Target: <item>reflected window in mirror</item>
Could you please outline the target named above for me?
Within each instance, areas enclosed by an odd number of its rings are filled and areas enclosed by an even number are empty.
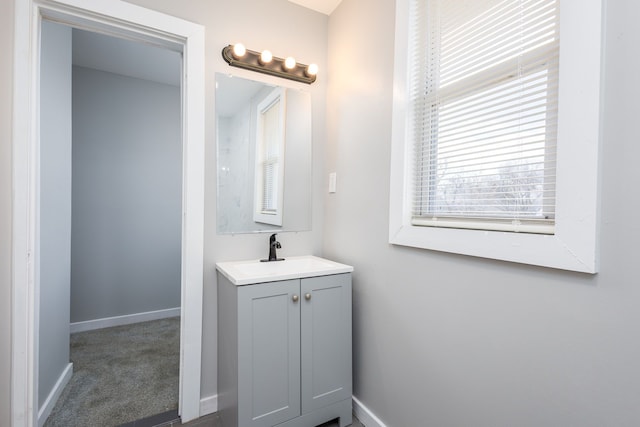
[[[285,116],[286,104],[285,89],[275,87],[265,99],[258,104],[257,109],[256,158],[256,183],[254,187],[254,222],[282,226],[283,206],[284,167],[283,160],[285,149]]]

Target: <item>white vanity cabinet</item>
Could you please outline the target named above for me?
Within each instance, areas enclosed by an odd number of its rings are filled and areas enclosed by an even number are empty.
[[[250,427],[293,426],[306,427],[315,426],[335,418],[340,418],[340,426],[350,425],[352,421],[351,312],[351,272],[241,285],[235,284],[218,269],[218,407],[223,427]]]

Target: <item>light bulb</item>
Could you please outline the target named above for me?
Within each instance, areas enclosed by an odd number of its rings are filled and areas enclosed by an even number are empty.
[[[245,46],[241,43],[237,43],[233,45],[233,55],[235,58],[239,58],[244,56],[246,54],[246,50]]]
[[[287,57],[285,60],[284,65],[285,69],[290,70],[294,69],[296,65],[296,62],[294,58],[292,57]]]
[[[309,65],[308,66],[305,72],[309,77],[317,75],[318,71],[318,65],[313,63]]]
[[[271,62],[273,58],[272,53],[268,50],[263,50],[260,56],[260,63],[264,65],[265,64],[267,64]]]

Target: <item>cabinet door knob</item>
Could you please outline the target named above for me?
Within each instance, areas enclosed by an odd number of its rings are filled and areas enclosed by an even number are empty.
[[[305,296],[305,298],[307,301],[311,299],[311,295],[310,293],[306,293]]]
[[[293,302],[298,302],[299,298],[297,294],[296,296],[295,293],[292,297]]]

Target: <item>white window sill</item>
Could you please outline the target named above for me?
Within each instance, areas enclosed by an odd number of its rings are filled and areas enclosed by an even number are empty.
[[[493,259],[561,269],[589,273],[595,273],[597,269],[595,253],[588,249],[590,245],[579,246],[578,250],[572,249],[573,245],[556,235],[531,234],[508,232],[461,229],[440,228],[405,225],[397,229],[390,237],[390,243],[400,245]]]

